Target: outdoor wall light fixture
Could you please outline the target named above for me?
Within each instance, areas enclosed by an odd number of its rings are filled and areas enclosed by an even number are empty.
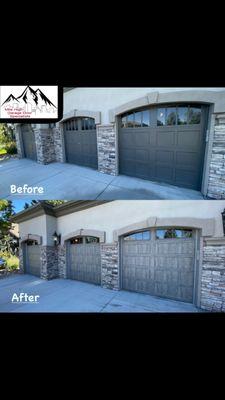
[[[56,231],[55,232],[53,235],[53,239],[55,246],[60,244],[61,240],[61,235],[58,235]]]
[[[224,237],[225,235],[225,208],[224,211],[222,213],[222,219],[223,225]]]

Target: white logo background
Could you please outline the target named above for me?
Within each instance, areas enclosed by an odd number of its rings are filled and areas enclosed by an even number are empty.
[[[0,86],[0,118],[5,118],[20,119],[24,118],[53,119],[58,117],[58,86],[35,86],[31,85],[29,86]]]

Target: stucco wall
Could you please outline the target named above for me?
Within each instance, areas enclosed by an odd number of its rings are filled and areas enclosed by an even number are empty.
[[[109,118],[109,110],[119,106],[125,103],[136,99],[139,97],[144,96],[148,93],[154,92],[165,93],[173,91],[194,90],[202,90],[202,88],[193,88],[189,87],[185,88],[153,88],[146,87],[142,88],[76,88],[64,93],[64,112],[65,114],[74,109],[81,110],[97,111],[101,111],[101,124],[106,124],[110,123]],[[217,91],[224,90],[225,88],[204,88],[204,90],[208,90]]]
[[[46,244],[49,246],[53,246],[54,244],[53,238],[52,237],[55,231],[57,231],[57,222],[55,217],[47,215],[46,217],[47,223],[46,241]]]
[[[221,213],[225,207],[225,201],[181,201],[168,201],[164,200],[160,201],[152,201],[142,200],[134,201],[116,201],[79,212],[60,217],[57,219],[57,232],[64,236],[78,229],[98,229],[106,232],[106,242],[109,243],[113,242],[113,231],[123,227],[143,220],[152,216],[160,218],[173,218],[179,217],[183,218],[187,217],[194,218],[215,218],[215,231],[214,236],[218,237],[223,236],[222,220]]]
[[[28,234],[32,234],[41,236],[42,238],[42,244],[45,245],[47,244],[47,237],[46,220],[46,216],[44,215],[29,220],[21,223],[19,225],[19,233],[20,237],[22,237]]]

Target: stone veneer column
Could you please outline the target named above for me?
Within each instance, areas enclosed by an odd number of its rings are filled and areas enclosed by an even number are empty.
[[[25,245],[21,244],[19,246],[19,266],[21,273],[24,273],[24,254],[23,256],[24,252],[24,246]]]
[[[115,124],[109,124],[107,125],[96,125],[97,135],[98,159],[98,169],[100,172],[112,175],[118,175],[118,156],[117,152],[116,133],[116,129]]]
[[[225,114],[218,115],[216,117],[214,131],[214,135],[212,147],[212,154],[210,163],[209,176],[208,190],[207,194],[210,198],[219,199],[225,199]]]
[[[53,134],[55,153],[55,161],[60,162],[64,162],[65,160],[64,150],[63,131],[63,125],[58,123],[53,129]]]
[[[105,288],[117,290],[119,290],[119,247],[118,243],[114,243],[110,244],[102,244],[101,247],[101,269],[102,273],[101,278],[101,286]]]
[[[15,136],[16,140],[17,152],[18,157],[21,158],[23,157],[21,143],[21,137],[20,128],[20,124],[15,124]]]
[[[67,278],[66,267],[66,246],[58,246],[58,274],[59,278],[63,278],[65,279]]]
[[[203,252],[203,263],[202,267],[201,288],[201,308],[208,311],[221,311],[225,312],[225,238],[217,240],[213,239],[214,243],[210,240],[207,244],[207,240],[204,241]]]
[[[53,133],[53,129],[49,128],[48,125],[36,125],[33,129],[34,131],[35,139],[37,154],[37,162],[43,164],[47,164],[55,161],[56,157],[55,152],[54,138]]]
[[[57,248],[52,246],[41,246],[41,262],[40,277],[43,279],[52,279],[58,277],[58,259]]]

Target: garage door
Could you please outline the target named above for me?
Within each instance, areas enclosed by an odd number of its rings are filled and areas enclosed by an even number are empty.
[[[122,115],[120,119],[119,127],[119,163],[120,173],[145,179],[172,184],[178,186],[199,190],[201,189],[201,185],[205,144],[205,132],[207,112],[207,107],[199,105],[170,105],[159,108],[154,107]]]
[[[98,165],[97,154],[97,140],[95,122],[93,118],[75,118],[64,122],[64,135],[65,147],[66,161],[69,163],[73,163],[79,165],[90,167],[96,169]]]
[[[36,161],[37,159],[36,149],[35,138],[34,133],[29,124],[25,124],[21,125],[21,131],[24,154],[24,157],[27,158],[31,159]]]
[[[94,237],[89,237],[76,237],[75,239],[71,239],[70,243],[68,245],[69,252],[68,271],[68,278],[91,283],[97,284],[101,284],[101,260],[99,239]]]
[[[122,239],[122,288],[128,290],[189,302],[193,302],[194,272],[194,258],[195,250],[193,234],[192,230],[182,229],[162,229],[135,233],[127,236]]]
[[[29,244],[26,244],[26,255],[25,272],[29,274],[34,275],[39,277],[40,275],[40,264],[41,260],[40,255],[40,247],[39,245],[31,244],[27,243]]]

